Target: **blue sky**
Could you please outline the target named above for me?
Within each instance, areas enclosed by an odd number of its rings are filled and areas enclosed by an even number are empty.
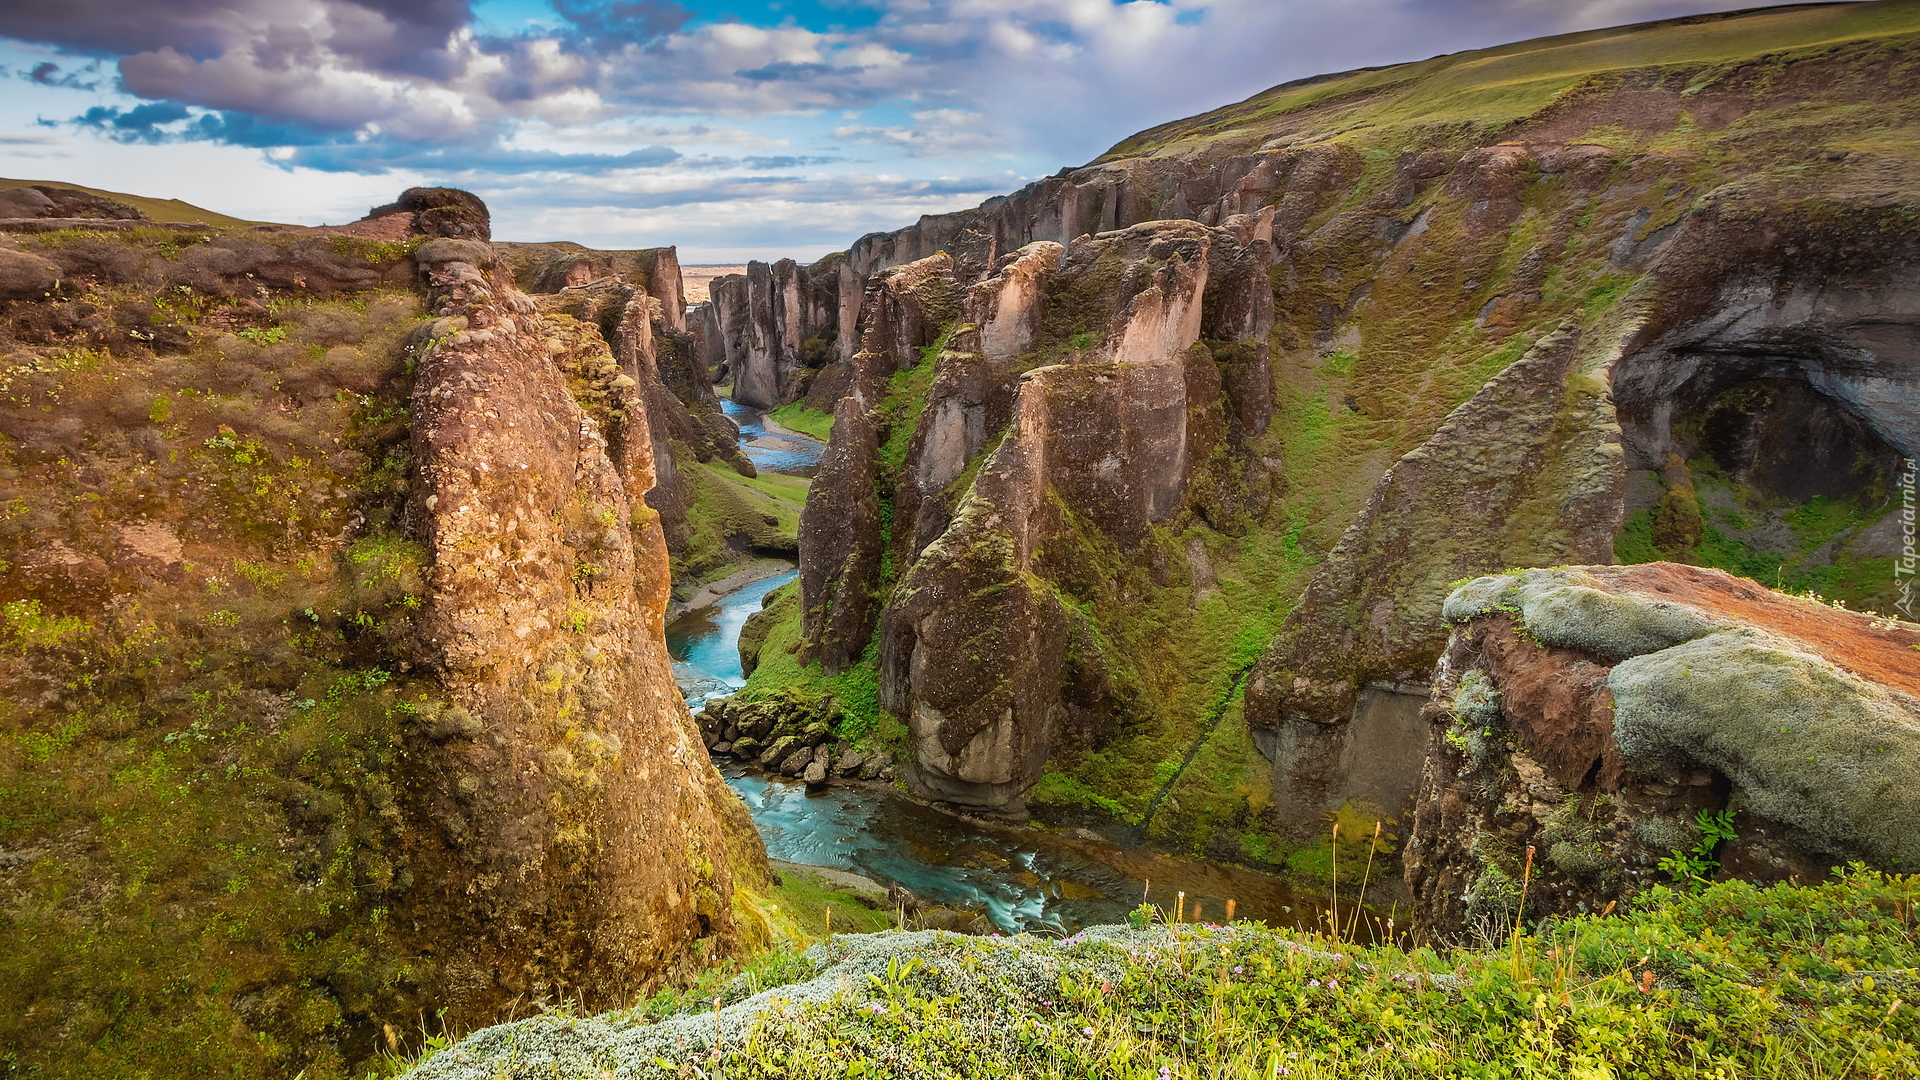
[[[1140,128],[1231,102],[1288,79],[1572,30],[1755,4],[1750,0],[720,0],[4,0],[0,27],[0,175],[71,182],[184,200],[243,217],[311,224],[349,221],[415,183],[452,184],[483,195],[502,239],[565,239],[605,247],[679,244],[684,262],[819,256],[869,232],[970,205],[1091,157]]]

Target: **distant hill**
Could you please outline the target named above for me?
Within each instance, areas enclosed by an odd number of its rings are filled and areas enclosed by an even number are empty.
[[[161,199],[90,187],[65,181],[38,179],[20,179],[0,178],[0,190],[41,185],[70,188],[117,200],[135,207],[152,220],[158,222],[197,222],[220,228],[243,228],[258,224],[269,224],[217,213],[177,199]]]
[[[1777,65],[1820,55],[1842,44],[1896,39],[1920,29],[1920,3],[1816,3],[1708,14],[1561,35],[1434,57],[1423,61],[1311,77],[1276,86],[1239,103],[1151,128],[1123,140],[1097,160],[1095,164],[1134,156],[1191,153],[1217,140],[1257,143],[1271,137],[1279,146],[1333,139],[1379,145],[1412,136],[1412,131],[1456,130],[1464,146],[1527,117],[1544,119],[1543,110],[1577,86],[1590,95],[1600,91],[1594,79],[1635,68],[1643,79],[1663,68],[1695,70],[1703,88],[1715,75],[1764,58]],[[1871,67],[1871,53],[1860,57]]]

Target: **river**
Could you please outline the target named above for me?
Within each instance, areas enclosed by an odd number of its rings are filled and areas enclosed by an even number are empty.
[[[719,763],[722,774],[747,805],[772,859],[847,870],[908,889],[924,901],[985,913],[1003,932],[1047,928],[1068,933],[1081,926],[1121,921],[1146,896],[1168,908],[1184,892],[1189,916],[1220,922],[1231,897],[1238,917],[1264,920],[1271,925],[1311,926],[1324,908],[1317,899],[1300,895],[1273,877],[1234,867],[1112,843],[1087,830],[991,824],[936,810],[880,784],[835,784],[811,792],[802,783],[725,758]],[[667,642],[682,687],[696,711],[710,697],[744,686],[737,650],[740,629],[768,593],[794,578],[794,570],[727,592],[713,604],[677,615],[667,626]],[[742,428],[742,444],[758,469],[805,476],[815,473],[823,447],[815,440],[768,431],[759,414],[727,400],[727,412]]]

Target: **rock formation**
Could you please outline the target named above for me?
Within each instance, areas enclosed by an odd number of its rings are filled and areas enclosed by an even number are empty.
[[[1720,571],[1657,563],[1528,571],[1473,580],[1451,593],[1443,610],[1451,631],[1425,711],[1426,760],[1406,867],[1419,926],[1442,937],[1499,938],[1513,926],[1526,877],[1526,917],[1597,910],[1670,876],[1660,862],[1701,843],[1700,815],[1729,812],[1732,835],[1691,872],[1763,881],[1818,880],[1831,868],[1856,859],[1894,871],[1920,864],[1920,837],[1910,827],[1920,802],[1920,627],[1775,593]]]
[[[981,206],[858,240],[845,254],[802,269],[797,309],[768,267],[712,305],[707,346],[765,402],[801,401],[837,418],[802,534],[802,653],[831,673],[874,662],[884,704],[914,731],[913,783],[958,802],[1012,806],[1039,776],[1058,774],[1043,796],[1132,817],[1154,835],[1244,859],[1310,842],[1329,811],[1404,822],[1421,768],[1429,675],[1449,632],[1437,613],[1452,581],[1513,566],[1680,558],[1893,610],[1891,478],[1914,444],[1920,235],[1903,211],[1920,180],[1905,157],[1846,142],[1912,98],[1904,30],[1811,10],[1717,17],[1660,67],[1622,61],[1672,28],[1654,24],[1285,85],[1228,108],[1139,134],[1095,161]],[[1787,50],[1778,79],[1764,49],[1731,61],[1697,42],[1750,31]],[[746,358],[746,340],[792,342],[793,312],[820,365]],[[936,270],[957,311],[945,316],[908,286]],[[1516,98],[1501,80],[1536,60],[1558,73]],[[1469,133],[1443,135],[1417,118],[1455,108],[1476,117]],[[1793,112],[1816,99],[1838,104],[1817,134]],[[853,281],[860,281],[857,349],[844,353]],[[1213,629],[1183,633],[1179,610]],[[912,352],[939,345],[924,372]]]
[[[448,823],[446,866],[432,877],[434,898],[414,916],[440,929],[442,977],[457,1008],[469,1016],[540,987],[566,985],[607,1000],[621,998],[685,957],[692,941],[710,937],[727,949],[734,939],[728,831],[751,833],[742,808],[709,764],[674,684],[662,637],[669,585],[660,517],[638,500],[653,485],[654,447],[636,383],[629,375],[601,376],[578,401],[560,361],[581,356],[543,322],[536,304],[502,275],[488,246],[471,241],[435,239],[417,252],[438,316],[414,386],[413,456],[419,473],[416,510],[429,558],[429,590],[418,632],[457,709],[471,718],[442,749],[441,786],[429,796],[433,818]]]
[[[641,501],[654,482],[657,414],[685,422],[673,382],[712,394],[702,379],[673,369],[692,344],[632,278],[609,279],[536,300],[517,290],[472,196],[431,192],[347,227],[208,231],[188,243],[161,229],[18,229],[0,242],[0,328],[0,348],[17,370],[1,408],[0,633],[0,765],[8,792],[0,896],[10,976],[0,980],[0,1044],[57,1072],[187,1075],[213,1059],[238,1076],[349,1076],[426,1014],[469,1027],[536,1000],[621,1000],[745,945],[757,931],[734,923],[736,888],[765,888],[764,854],[743,809],[713,770],[672,678],[661,632],[669,579],[661,516]],[[44,1015],[96,1017],[80,1026],[42,1024]]]
[[[834,435],[802,520],[801,614],[807,656],[835,672],[861,661],[878,631],[881,695],[914,731],[913,781],[924,791],[971,806],[1016,807],[1049,753],[1055,730],[1108,724],[1098,649],[1069,652],[1093,639],[1055,598],[1050,582],[1086,580],[1069,541],[1082,520],[1129,551],[1140,548],[1150,527],[1186,514],[1243,515],[1245,456],[1236,452],[1227,415],[1262,425],[1264,400],[1246,403],[1224,388],[1242,366],[1264,364],[1268,311],[1259,302],[1272,249],[1251,221],[1221,229],[1164,221],[1062,247],[1040,242],[1002,256],[990,276],[963,289],[954,261],[945,252],[874,274],[862,306],[860,340],[836,408]],[[1224,361],[1200,341],[1204,334],[1234,357]]]

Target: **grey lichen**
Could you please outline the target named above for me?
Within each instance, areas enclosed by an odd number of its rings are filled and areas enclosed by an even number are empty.
[[[1527,580],[1518,591],[1521,614],[1527,627],[1541,644],[1581,650],[1607,659],[1620,660],[1661,650],[1707,635],[1715,626],[1692,609],[1678,604],[1646,601],[1578,584],[1558,584],[1544,574],[1543,580]]]
[[[1603,589],[1601,583],[1579,570],[1540,569],[1514,574],[1478,578],[1457,587],[1444,603],[1443,616],[1450,622],[1459,623],[1505,610],[1519,616],[1530,639],[1544,645],[1576,649],[1613,661],[1660,650],[1712,633],[1717,625],[1685,605],[1643,599]]]
[[[1896,869],[1920,866],[1920,834],[1910,824],[1920,818],[1920,702],[1849,675],[1826,661],[1754,634],[1723,632],[1624,662],[1614,668],[1607,682],[1616,702],[1616,744],[1639,767],[1706,767],[1728,776],[1758,815],[1799,827],[1836,853],[1856,853]]]
[[[1505,749],[1505,743],[1501,736],[1501,708],[1499,692],[1487,674],[1476,669],[1467,671],[1461,678],[1453,699],[1453,720],[1445,734],[1449,743],[1464,752],[1478,765],[1483,767],[1489,764],[1497,753]]]
[[[1632,827],[1633,838],[1648,848],[1662,854],[1687,848],[1696,842],[1699,836],[1699,829],[1691,819],[1679,814],[1666,814],[1644,817],[1635,821]]]
[[[1508,602],[1508,593],[1518,584],[1518,579],[1510,574],[1476,578],[1455,588],[1443,603],[1443,617],[1450,623],[1459,623],[1487,615],[1504,607]]]

